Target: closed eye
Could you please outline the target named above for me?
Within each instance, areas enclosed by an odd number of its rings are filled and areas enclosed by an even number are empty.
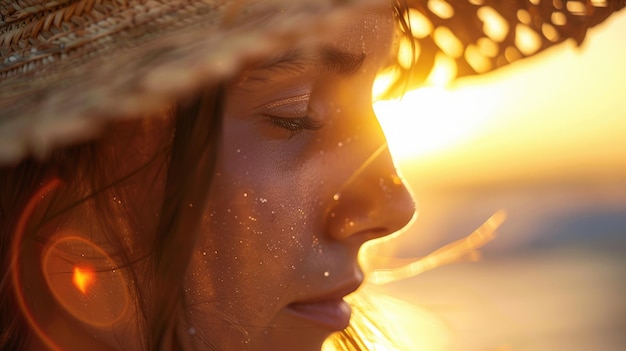
[[[299,133],[303,131],[308,130],[314,131],[320,129],[322,126],[322,122],[313,119],[307,116],[299,117],[283,117],[268,115],[262,116],[267,119],[271,124],[279,128],[286,130],[290,133],[290,138]]]

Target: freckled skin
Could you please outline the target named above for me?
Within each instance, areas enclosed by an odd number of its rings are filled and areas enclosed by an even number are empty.
[[[205,211],[202,226],[203,234],[193,255],[185,286],[190,331],[194,336],[194,344],[201,350],[204,345],[201,340],[208,340],[220,350],[319,350],[322,343],[333,331],[293,316],[285,307],[291,303],[321,296],[363,278],[357,263],[358,248],[367,240],[389,234],[403,227],[413,215],[413,203],[406,189],[397,180],[390,156],[385,148],[375,158],[370,157],[386,142],[372,110],[370,90],[377,70],[386,63],[394,31],[390,10],[356,16],[339,34],[321,39],[321,47],[329,45],[356,55],[366,54],[366,58],[356,73],[348,75],[316,71],[316,67],[305,67],[298,72],[273,72],[262,80],[233,82],[227,89],[222,143],[209,206]],[[274,124],[258,112],[259,106],[270,106],[267,112],[291,116],[291,111],[301,111],[303,102],[309,116],[322,126],[317,129],[292,132]],[[283,105],[272,102],[310,94],[308,99],[296,98]]]

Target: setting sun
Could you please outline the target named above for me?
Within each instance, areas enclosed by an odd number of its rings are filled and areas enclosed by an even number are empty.
[[[379,101],[374,104],[374,109],[386,134],[392,153],[401,160],[422,155],[454,146],[475,134],[493,116],[485,113],[491,106],[479,105],[482,100],[475,98],[485,90],[481,88],[458,90],[453,90],[443,87],[426,87],[412,91],[407,92],[402,100],[387,100]],[[495,99],[492,104],[496,103]]]

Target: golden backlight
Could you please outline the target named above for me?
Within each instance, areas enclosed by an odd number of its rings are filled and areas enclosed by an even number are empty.
[[[476,134],[485,127],[490,118],[489,114],[484,112],[489,110],[488,106],[480,106],[477,98],[482,92],[482,88],[453,90],[440,86],[433,86],[407,92],[402,100],[379,101],[374,104],[374,109],[386,134],[391,152],[398,160],[407,160],[417,156],[440,152],[454,147]]]
[[[626,173],[626,101],[623,91],[626,80],[626,42],[622,36],[626,31],[626,16],[621,14],[589,32],[589,38],[580,49],[570,42],[484,76],[465,78],[450,84],[444,59],[439,60],[425,87],[409,92],[400,100],[375,102],[374,109],[387,136],[390,148],[400,168],[418,168],[424,181],[450,182],[520,180],[525,177],[577,177],[602,176],[623,177]]]
[[[500,237],[510,245],[523,242],[523,238],[504,237],[517,229],[517,234],[550,236],[550,227],[532,227],[541,224],[522,221],[532,208],[546,211],[540,219],[548,220],[552,212],[567,214],[568,204],[580,201],[577,194],[597,188],[607,190],[599,195],[604,200],[619,197],[626,182],[626,12],[590,31],[582,49],[569,43],[483,76],[450,82],[454,72],[446,71],[445,60],[441,60],[423,88],[407,92],[401,100],[374,102],[374,108],[388,140],[389,148],[408,186],[414,189],[422,214],[399,235],[380,242],[361,253],[372,264],[364,267],[369,273],[365,291],[354,296],[353,303],[365,305],[363,314],[357,309],[353,321],[356,329],[387,331],[394,341],[392,345],[370,341],[366,331],[363,343],[372,349],[439,351],[515,350],[520,351],[590,349],[617,350],[615,334],[605,326],[613,325],[623,303],[621,294],[612,292],[614,274],[610,262],[618,262],[600,252],[522,251],[527,256],[501,257],[469,265],[457,261],[470,261],[454,253],[473,252],[494,237],[494,230],[503,222],[503,212],[496,212],[494,229],[478,235],[489,220],[473,234],[457,241],[450,240],[433,247],[443,247],[427,257],[420,244],[440,243],[456,217],[471,218],[472,213],[483,215],[492,209],[497,211],[501,200],[515,205],[506,209],[507,219],[492,245],[500,245]],[[401,297],[384,305],[361,303],[358,299],[368,297],[368,290]],[[441,218],[435,230],[439,238],[423,238],[434,232],[417,231],[415,223],[433,218],[435,211]],[[508,28],[499,21],[492,21],[484,31],[495,38],[511,30],[524,32],[524,28]],[[536,41],[530,36],[522,36],[524,49],[532,53]],[[387,77],[382,76],[374,88],[374,96],[381,91]],[[429,274],[421,272],[454,262],[458,263]],[[537,194],[531,205],[526,205],[524,195]],[[467,202],[462,196],[477,200],[462,208],[455,205]],[[382,321],[374,328],[368,327],[370,321]],[[594,266],[588,263],[599,261],[603,263]],[[475,193],[487,193],[481,198]],[[484,200],[499,195],[496,200]]]

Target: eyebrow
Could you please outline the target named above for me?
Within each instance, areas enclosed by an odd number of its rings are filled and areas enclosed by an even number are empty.
[[[321,57],[322,59],[322,65],[327,71],[346,75],[350,75],[356,73],[361,68],[366,57],[365,52],[358,55],[343,51],[336,48],[328,46],[323,48]]]
[[[330,46],[324,46],[319,50],[319,54],[313,55],[306,55],[302,50],[291,50],[257,67],[253,71],[258,72],[266,70],[284,69],[286,70],[303,71],[305,67],[319,65],[322,71],[342,75],[351,75],[356,73],[362,66],[367,56],[365,53],[355,54]]]

